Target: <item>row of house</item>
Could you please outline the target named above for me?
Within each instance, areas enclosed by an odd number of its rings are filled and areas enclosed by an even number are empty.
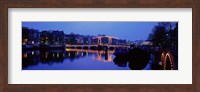
[[[68,34],[64,34],[64,32],[63,31],[55,30],[46,30],[39,32],[39,30],[31,29],[26,27],[22,27],[22,45],[56,45],[73,44],[99,44],[99,39],[97,37],[99,36],[82,35],[72,33]],[[129,43],[125,40],[118,39],[113,37],[111,42],[108,41],[110,40],[107,36],[103,35],[102,37],[101,35],[101,44],[108,44],[117,45],[122,44],[126,44]]]
[[[30,29],[26,27],[22,27],[22,45],[37,45],[35,46],[40,45],[60,45],[64,44],[64,32],[62,31],[55,30],[45,31],[39,32],[39,30],[31,29]]]
[[[50,31],[52,30],[48,31],[44,31],[40,32],[40,44],[45,45],[63,45],[64,43],[64,32],[62,31],[54,30]]]

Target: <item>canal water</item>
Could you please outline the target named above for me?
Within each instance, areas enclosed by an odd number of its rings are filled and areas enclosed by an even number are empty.
[[[68,49],[64,50],[23,50],[22,53],[22,70],[130,70],[129,65],[128,67],[127,61],[120,60],[120,61],[116,58],[114,54],[114,50],[103,51],[93,50],[74,49]]]

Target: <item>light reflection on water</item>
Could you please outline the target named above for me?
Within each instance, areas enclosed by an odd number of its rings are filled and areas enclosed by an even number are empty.
[[[130,70],[128,69],[130,68],[125,65],[121,66],[123,65],[118,64],[118,62],[113,62],[113,59],[115,58],[114,54],[113,56],[114,50],[102,51],[104,50],[99,51],[97,50],[93,50],[75,49],[67,49],[65,50],[31,50],[23,51],[22,56],[22,70]]]

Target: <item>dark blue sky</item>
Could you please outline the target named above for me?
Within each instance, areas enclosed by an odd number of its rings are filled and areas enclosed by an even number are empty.
[[[48,30],[63,30],[65,34],[68,34],[72,32],[78,34],[76,33],[83,35],[93,35],[95,36],[99,34],[103,34],[105,35],[117,37],[121,39],[132,40],[132,41],[137,40],[146,40],[149,34],[150,32],[151,34],[153,27],[159,22],[22,22],[22,26],[25,27],[33,28],[34,29],[38,29],[39,31]]]

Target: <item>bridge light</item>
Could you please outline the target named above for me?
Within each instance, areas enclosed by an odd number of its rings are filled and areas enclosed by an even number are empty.
[[[66,51],[70,51],[70,49],[66,49]]]

